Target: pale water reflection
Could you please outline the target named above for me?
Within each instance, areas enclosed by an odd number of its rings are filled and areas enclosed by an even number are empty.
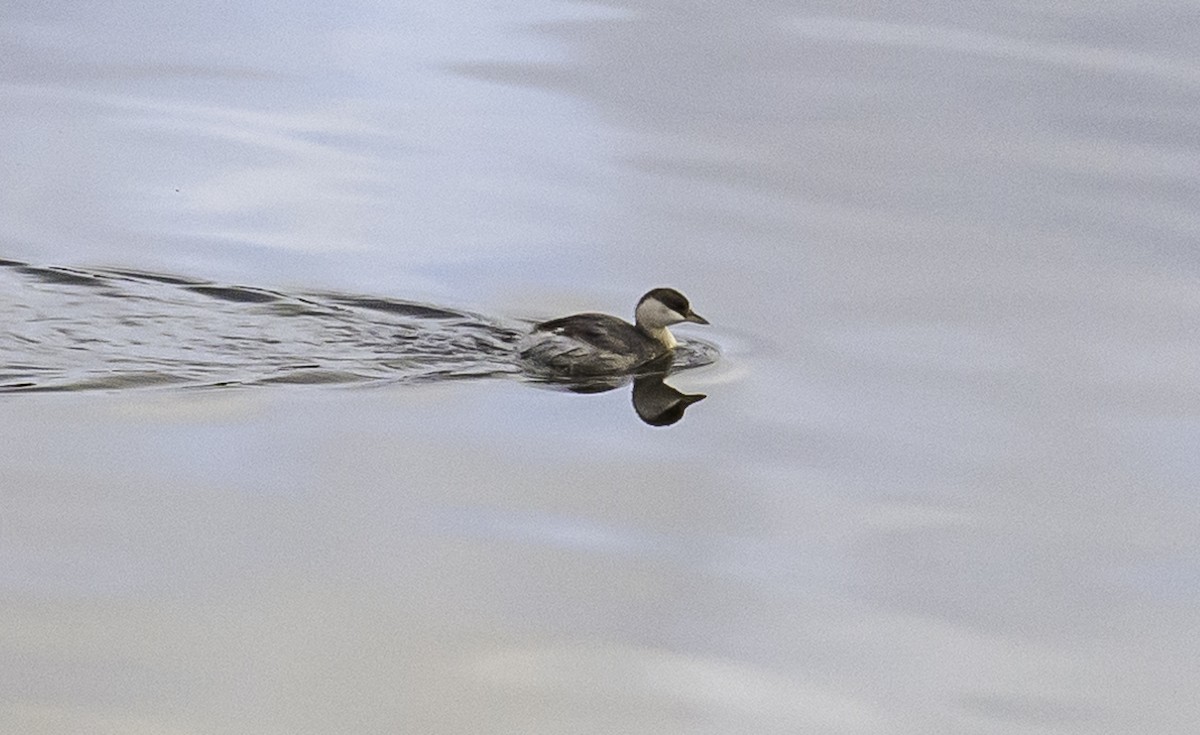
[[[78,321],[108,286],[88,280],[95,271],[195,276],[205,283],[114,282],[175,297],[178,312],[245,326],[250,355],[315,355],[333,372],[386,375],[396,323],[425,318],[371,307],[421,305],[465,316],[448,331],[466,339],[474,331],[587,310],[619,314],[649,285],[675,284],[704,307],[721,360],[672,375],[644,413],[708,395],[668,431],[643,424],[630,411],[637,384],[581,397],[508,379],[403,381],[367,389],[327,385],[59,392],[0,396],[0,730],[17,732],[344,733],[1058,733],[1189,732],[1200,719],[1200,505],[1198,218],[1200,20],[1186,3],[783,3],[373,3],[147,7],[144,3],[12,7],[0,28],[0,252],[61,279],[0,268],[0,329],[33,338],[29,309]],[[194,345],[192,365],[225,360],[202,320],[182,320],[167,356]],[[349,322],[256,313],[308,308],[299,294]],[[126,348],[151,328],[117,321],[105,338]]]

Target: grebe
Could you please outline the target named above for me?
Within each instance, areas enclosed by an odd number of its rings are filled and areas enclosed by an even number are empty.
[[[595,313],[576,314],[536,324],[531,332],[518,345],[521,357],[542,368],[570,375],[599,375],[628,372],[671,354],[677,343],[667,326],[683,322],[690,322],[708,325],[708,321],[693,311],[686,297],[676,290],[668,288],[656,288],[643,295],[635,309],[635,325],[610,315]]]

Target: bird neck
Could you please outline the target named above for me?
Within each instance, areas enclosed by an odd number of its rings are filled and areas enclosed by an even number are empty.
[[[636,325],[641,331],[652,339],[656,340],[668,349],[673,349],[677,346],[677,342],[670,331],[665,326],[659,327],[649,327],[640,323]]]

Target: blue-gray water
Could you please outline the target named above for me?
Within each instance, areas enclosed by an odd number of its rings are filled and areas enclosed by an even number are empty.
[[[0,12],[0,258],[29,265],[0,267],[1,383],[91,387],[0,394],[0,731],[30,733],[1062,733],[1189,732],[1200,719],[1200,459],[1200,256],[1200,52],[1200,18],[1189,4],[781,3],[405,3],[201,5],[15,5]],[[629,315],[640,293],[659,284],[680,287],[714,326],[679,330],[720,347],[719,361],[672,376],[679,391],[709,395],[669,429],[639,422],[625,388],[589,395],[538,388],[497,364],[460,381],[462,365],[404,361],[397,334],[426,345],[425,318],[364,305],[405,304],[444,309],[460,338],[583,309]],[[44,273],[134,273],[97,287]],[[335,315],[299,314],[315,302]]]

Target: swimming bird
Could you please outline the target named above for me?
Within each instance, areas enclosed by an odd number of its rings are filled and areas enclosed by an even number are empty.
[[[581,313],[538,323],[518,346],[521,357],[540,368],[567,375],[600,375],[630,372],[671,355],[678,343],[667,327],[684,322],[708,325],[708,321],[694,312],[687,298],[678,291],[670,288],[654,288],[641,297],[635,309],[635,323],[631,324],[617,317],[598,313]]]

